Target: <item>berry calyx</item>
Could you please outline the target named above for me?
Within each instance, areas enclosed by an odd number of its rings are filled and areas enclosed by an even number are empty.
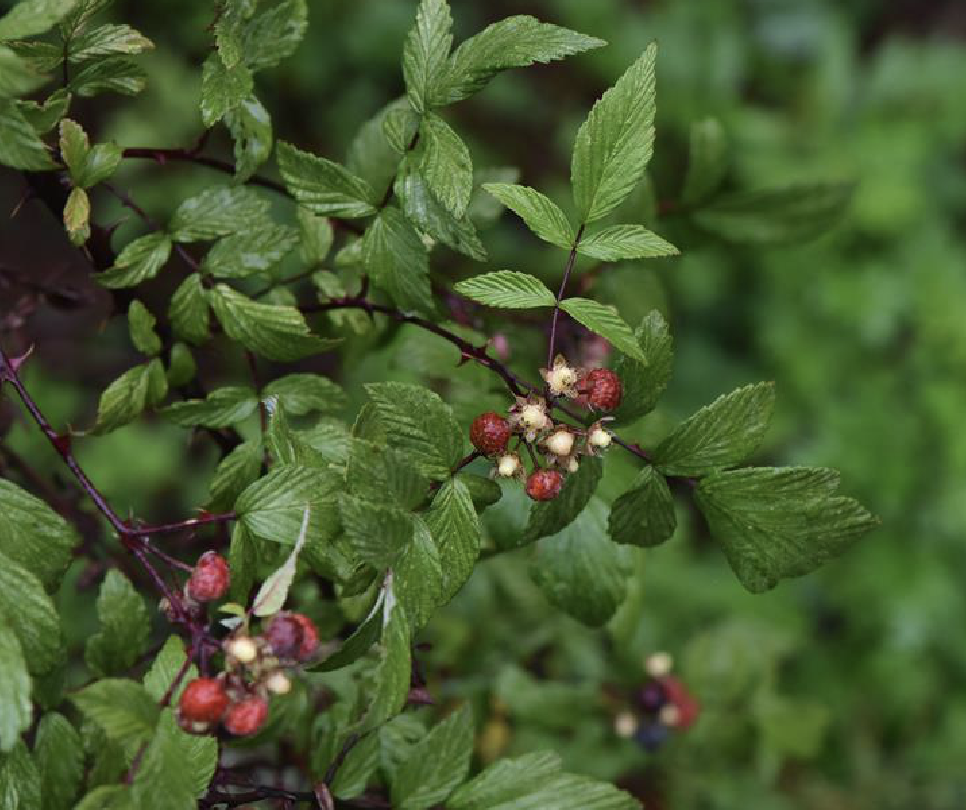
[[[575,436],[573,432],[566,428],[561,427],[557,429],[546,438],[544,443],[547,449],[556,456],[565,457],[570,455],[573,449],[575,441]]]
[[[637,701],[643,710],[649,713],[654,714],[658,713],[667,703],[667,695],[661,683],[657,681],[651,681],[640,689],[637,695]]]
[[[199,559],[191,573],[186,588],[187,595],[197,602],[207,602],[221,599],[227,592],[230,582],[230,576],[228,563],[222,556],[213,551],[206,551]]]
[[[614,410],[620,405],[623,391],[621,381],[617,374],[608,369],[596,368],[586,374],[577,384],[578,398],[587,405],[598,410],[610,411]]]
[[[492,455],[503,452],[505,450],[511,434],[510,426],[505,418],[494,412],[486,412],[476,417],[470,428],[470,439],[475,448],[486,455]]]
[[[554,499],[559,493],[564,481],[563,475],[558,470],[536,470],[528,478],[526,484],[526,491],[528,496],[535,501],[548,501]]]
[[[227,731],[236,736],[246,736],[257,732],[265,722],[268,715],[268,704],[264,697],[257,695],[252,695],[232,704],[228,709],[224,717],[223,724]]]
[[[587,441],[593,447],[602,449],[608,447],[612,441],[612,437],[610,433],[601,427],[598,423],[589,430]]]
[[[556,355],[552,369],[541,369],[540,374],[547,384],[548,391],[554,396],[565,395],[571,397],[576,396],[575,385],[580,377],[578,369],[570,366],[562,355]]]
[[[534,395],[527,397],[517,397],[515,404],[510,409],[509,423],[512,430],[523,433],[528,442],[532,442],[536,437],[537,433],[552,427],[552,422],[548,414],[545,400],[541,397]]]
[[[183,721],[191,723],[214,723],[220,720],[227,710],[229,703],[229,698],[224,685],[220,680],[209,678],[197,678],[189,683],[184,689],[179,702],[179,715]]]
[[[302,614],[286,612],[280,612],[273,617],[264,631],[264,636],[275,655],[284,659],[306,660],[313,655],[318,645],[318,634],[314,624],[310,619]]]

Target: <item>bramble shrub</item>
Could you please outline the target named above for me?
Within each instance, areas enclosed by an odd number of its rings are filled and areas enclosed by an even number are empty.
[[[212,9],[211,48],[200,71],[202,137],[191,147],[135,147],[99,140],[85,127],[82,100],[146,89],[138,56],[153,43],[128,25],[103,22],[104,0],[24,0],[0,19],[0,163],[23,173],[26,197],[52,209],[110,297],[141,359],[102,391],[94,422],[84,431],[53,424],[29,384],[29,347],[0,349],[0,379],[107,524],[82,538],[66,517],[78,510],[33,480],[0,482],[0,806],[29,809],[230,807],[270,800],[288,808],[638,808],[639,799],[548,751],[496,745],[485,711],[578,716],[587,695],[571,684],[541,692],[539,669],[504,668],[496,684],[471,685],[465,671],[449,683],[424,646],[440,609],[468,587],[478,565],[504,565],[506,591],[520,593],[522,571],[553,609],[591,627],[628,622],[644,550],[670,541],[677,527],[676,498],[699,512],[742,586],[756,594],[819,567],[876,524],[859,502],[838,494],[838,473],[825,468],[746,466],[767,431],[775,393],[767,381],[724,393],[644,448],[634,427],[657,406],[672,374],[672,334],[657,309],[629,325],[621,301],[597,300],[594,283],[616,262],[665,261],[680,250],[648,227],[661,207],[685,214],[708,234],[761,242],[806,239],[836,220],[849,194],[844,186],[820,185],[752,192],[723,186],[728,164],[722,127],[711,119],[696,123],[678,200],[657,204],[646,172],[654,149],[658,47],[652,42],[599,99],[573,137],[569,201],[558,201],[518,181],[512,168],[476,168],[470,150],[444,116],[508,70],[580,56],[605,42],[528,16],[509,17],[456,44],[446,0],[421,0],[401,58],[406,93],[360,126],[343,163],[274,137],[270,112],[259,99],[255,78],[294,52],[307,29],[307,0],[226,0]],[[166,420],[218,456],[198,515],[167,514],[157,524],[121,514],[83,471],[74,449],[141,419]],[[607,698],[613,731],[652,751],[697,721],[699,705],[665,654],[654,653],[644,676]],[[206,184],[159,220],[115,181],[123,162],[145,159],[196,170]],[[560,250],[555,266],[490,270],[483,236],[506,208],[537,238]],[[96,216],[101,197],[116,199],[140,224],[141,234],[121,241]],[[64,608],[97,613],[97,629],[67,643]],[[362,400],[339,384],[349,367],[367,372]],[[232,140],[233,161],[210,156],[210,133]],[[213,357],[225,358],[233,376],[206,373]],[[169,285],[164,308],[146,304],[162,281]],[[369,359],[389,351],[398,357],[392,370]]]

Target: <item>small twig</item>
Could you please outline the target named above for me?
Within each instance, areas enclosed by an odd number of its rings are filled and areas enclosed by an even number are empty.
[[[576,234],[565,268],[561,284],[557,293],[552,315],[550,334],[548,348],[547,369],[552,368],[555,355],[555,349],[557,326],[560,308],[560,304],[563,299],[570,276],[576,261],[578,247],[586,225],[582,224]]]

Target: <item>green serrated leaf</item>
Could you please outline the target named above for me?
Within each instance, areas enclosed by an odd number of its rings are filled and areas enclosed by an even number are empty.
[[[167,381],[163,365],[157,357],[148,362],[130,369],[110,384],[100,397],[97,416],[92,432],[97,435],[108,433],[134,420],[148,407],[152,407],[160,402],[167,393]]]
[[[144,753],[132,785],[134,799],[138,807],[150,807],[154,810],[183,810],[197,805],[197,799],[205,792],[217,766],[218,756],[218,743],[213,737],[188,735],[179,728],[173,711],[167,708],[161,714],[156,731]]]
[[[83,128],[76,121],[66,118],[59,123],[59,146],[61,157],[68,169],[72,178],[76,184],[78,175],[82,172],[90,149],[89,139]]]
[[[156,355],[161,351],[162,343],[160,338],[154,329],[157,319],[138,299],[131,301],[128,312],[128,322],[129,332],[133,345],[141,352],[150,356]]]
[[[365,439],[352,438],[346,465],[346,486],[351,494],[373,501],[389,501],[407,509],[414,509],[425,499],[429,483],[415,468],[410,457],[406,454]]]
[[[291,361],[329,350],[341,341],[326,339],[313,335],[304,317],[296,307],[258,303],[224,284],[220,284],[207,292],[208,301],[227,335],[249,349],[269,359],[284,361]]]
[[[347,154],[346,165],[350,172],[368,182],[372,188],[376,197],[381,200],[393,181],[400,158],[418,131],[419,119],[406,98],[402,98],[388,104],[361,126],[351,143]],[[396,141],[402,141],[401,147]]]
[[[173,635],[168,637],[164,645],[158,653],[143,679],[144,688],[154,700],[160,702],[174,683],[186,659],[186,654],[183,640]],[[199,675],[197,668],[192,664],[185,672],[178,686],[172,691],[169,705],[177,705],[180,696],[187,684]]]
[[[447,806],[453,810],[491,810],[498,806],[507,809],[517,806],[511,801],[522,799],[538,791],[561,771],[561,761],[555,753],[547,751],[528,754],[517,758],[500,760],[487,767],[483,772],[457,789],[447,800]]]
[[[229,68],[217,53],[212,53],[206,59],[203,66],[200,108],[203,124],[208,128],[212,127],[227,114],[237,108],[252,95],[254,84],[251,70],[244,63],[236,63]]]
[[[0,40],[24,38],[44,33],[70,13],[76,4],[76,0],[26,0],[17,4],[0,19]]]
[[[90,203],[87,193],[81,188],[76,187],[71,190],[63,211],[64,225],[72,244],[79,246],[85,243],[90,235],[89,217],[90,213]]]
[[[327,159],[305,152],[286,142],[279,142],[277,152],[278,164],[283,180],[295,199],[306,208],[315,214],[347,218],[356,218],[375,214],[378,201],[372,189],[366,181],[354,175],[341,165]]]
[[[13,168],[32,171],[39,171],[56,169],[57,165],[43,142],[13,100],[0,98],[0,164]]]
[[[652,467],[646,467],[634,482],[631,488],[617,499],[612,506],[609,519],[609,535],[614,542],[645,547],[654,547],[670,539],[677,527],[673,500],[665,478]]]
[[[193,273],[182,282],[172,296],[168,313],[175,334],[180,338],[194,345],[200,345],[209,338],[209,320],[210,316],[207,298],[199,274]]]
[[[275,396],[289,414],[303,415],[315,411],[326,413],[342,410],[347,403],[347,398],[341,387],[328,378],[314,374],[292,374],[275,380],[264,388],[262,392],[263,400]]]
[[[456,594],[471,574],[479,554],[482,537],[482,529],[469,492],[465,484],[457,478],[450,478],[440,487],[425,518],[426,523],[438,548],[443,574],[441,601],[446,603]]]
[[[656,309],[646,316],[635,332],[635,336],[647,361],[646,365],[623,355],[618,358],[614,371],[622,381],[623,391],[622,403],[613,414],[616,424],[628,424],[653,410],[667,386],[672,373],[673,355],[672,339],[666,321]]]
[[[133,752],[142,743],[147,741],[153,736],[160,712],[159,707],[143,686],[132,680],[115,678],[109,678],[96,681],[73,694],[71,700],[84,715],[98,725],[110,740]]]
[[[606,535],[607,508],[600,499],[594,497],[577,518],[558,534],[539,541],[529,573],[550,603],[582,622],[591,626],[600,626],[611,618],[625,598],[627,583],[632,567],[628,550],[613,543]]]
[[[258,478],[264,458],[263,449],[259,441],[248,441],[240,444],[222,459],[211,478],[209,500],[206,508],[212,511],[224,511],[230,509],[241,492]]]
[[[23,566],[40,579],[44,586],[50,587],[57,583],[70,562],[73,550],[79,540],[76,530],[44,502],[6,480],[0,479],[0,512],[3,516],[0,526],[0,552],[7,558]]]
[[[21,810],[21,808],[36,808],[40,806],[42,786],[39,772],[23,740],[17,742],[9,753],[0,760],[0,807],[4,810]]]
[[[269,226],[227,236],[218,241],[207,254],[202,265],[203,270],[213,276],[221,278],[243,278],[256,273],[269,271],[283,259],[298,243],[298,233],[294,228],[284,225],[269,225]]]
[[[254,173],[270,156],[273,144],[273,131],[270,114],[253,94],[242,100],[232,109],[225,113],[224,122],[231,135],[234,146],[235,170],[235,177],[238,182],[244,182],[251,178]]]
[[[417,232],[397,207],[387,207],[380,212],[378,216],[367,229],[362,241],[362,252],[363,260],[373,282],[389,294],[398,307],[406,311],[433,312],[433,301],[429,278],[428,252],[425,245]]]
[[[171,348],[167,377],[169,388],[177,388],[185,385],[196,377],[197,367],[189,347],[183,343],[177,342]]]
[[[432,192],[448,211],[458,218],[464,215],[469,202],[473,184],[473,165],[468,148],[459,136],[444,120],[434,113],[428,113],[423,116],[420,131],[419,154],[418,158],[420,171]]]
[[[725,132],[719,121],[714,118],[706,118],[691,125],[689,159],[682,190],[681,200],[684,205],[693,205],[707,198],[720,186],[728,167],[728,146]]]
[[[30,125],[38,134],[46,133],[59,123],[66,113],[69,107],[71,96],[64,88],[54,91],[41,105],[37,101],[18,99],[16,103],[19,110]],[[0,95],[3,95],[2,86],[2,81],[0,81]]]
[[[526,186],[501,183],[487,183],[482,187],[489,193],[523,219],[529,229],[540,238],[550,243],[569,250],[572,246],[576,237],[576,232],[564,213],[554,202],[539,192]]]
[[[227,427],[245,420],[254,413],[258,405],[258,400],[253,390],[245,386],[228,386],[214,390],[203,400],[188,400],[172,404],[159,412],[170,421],[182,427],[195,427],[199,426],[212,428]]]
[[[611,262],[629,259],[637,259],[679,255],[680,251],[655,233],[639,225],[615,225],[586,236],[582,239],[577,248],[578,253],[604,261]]]
[[[587,328],[607,339],[616,349],[641,363],[646,364],[647,360],[633,332],[614,307],[602,304],[589,299],[575,297],[563,300],[560,305],[562,309]]]
[[[387,600],[381,646],[382,650],[380,662],[374,670],[372,676],[373,689],[363,726],[366,730],[378,728],[401,712],[407,700],[411,681],[411,636],[408,622],[401,605],[395,603],[390,591]]]
[[[437,82],[430,99],[431,104],[439,106],[460,101],[479,91],[498,73],[507,69],[554,61],[605,45],[604,41],[557,26],[541,22],[534,17],[519,15],[500,20],[464,42],[456,49],[448,61],[445,75]]]
[[[849,203],[853,186],[847,183],[818,183],[789,186],[784,188],[735,193],[720,197],[692,214],[694,222],[704,229],[728,241],[759,245],[765,245],[801,242],[818,236],[839,222]]]
[[[254,72],[275,66],[294,52],[304,36],[307,26],[307,5],[305,0],[286,0],[251,19],[244,28],[241,37],[241,56],[247,66]]]
[[[30,698],[31,682],[21,645],[15,632],[0,617],[0,752],[9,752],[19,740],[21,735],[30,725],[32,717],[32,707]]]
[[[147,279],[153,278],[168,260],[172,247],[172,239],[164,232],[153,232],[138,238],[128,244],[117,257],[113,267],[96,276],[99,283],[110,288],[120,288],[136,286]]]
[[[305,507],[312,509],[308,543],[320,542],[332,536],[337,529],[336,512],[336,497],[342,486],[341,476],[331,471],[293,465],[279,465],[266,476],[247,487],[240,495],[235,505],[240,521],[255,535],[281,544],[293,544],[298,536]]]
[[[443,571],[440,551],[426,522],[417,515],[414,519],[412,538],[393,563],[393,587],[397,598],[402,605],[415,631],[423,627],[437,608],[446,601],[444,597],[444,584],[446,577]]]
[[[398,383],[374,383],[365,386],[391,446],[410,455],[419,470],[434,480],[446,478],[462,458],[464,445],[462,432],[450,408],[433,392],[420,386]]]
[[[212,187],[181,203],[171,219],[170,228],[172,238],[178,242],[208,241],[235,233],[244,233],[262,224],[269,205],[251,189],[240,187]]]
[[[135,806],[130,785],[102,785],[95,788],[82,799],[73,810],[135,810]]]
[[[410,542],[413,534],[413,521],[410,512],[393,505],[371,501],[343,493],[338,498],[341,521],[349,547],[359,559],[372,565],[378,569],[390,566],[398,553]]]
[[[774,383],[759,383],[741,388],[704,407],[678,426],[653,452],[653,463],[666,475],[699,476],[716,469],[730,467],[746,459],[759,445],[769,424],[774,405]]]
[[[28,570],[4,554],[0,554],[0,622],[5,622],[19,640],[29,671],[34,674],[48,671],[63,659],[63,653],[60,620],[53,603],[38,578]]]
[[[394,191],[406,216],[415,227],[453,249],[479,261],[485,260],[487,255],[474,226],[466,215],[456,218],[436,197],[417,167],[415,158],[407,156],[400,166],[394,184]]]
[[[102,584],[97,598],[97,609],[100,627],[100,632],[88,638],[84,658],[89,668],[98,676],[114,675],[123,673],[135,664],[145,650],[150,632],[150,622],[144,601],[126,577],[117,570],[109,570]]]
[[[517,309],[554,306],[556,298],[543,282],[531,275],[514,271],[504,270],[484,274],[457,283],[454,288],[459,294],[483,304],[496,307]]]
[[[82,743],[79,734],[64,716],[55,712],[47,712],[41,719],[38,725],[34,747],[34,756],[40,776],[42,787],[42,802],[39,810],[70,810],[80,788],[84,772],[84,757]]]
[[[695,491],[697,501],[708,522],[713,537],[721,545],[732,568],[744,587],[754,593],[766,591],[785,578],[804,575],[846,550],[856,539],[876,526],[879,522],[854,499],[834,495],[840,481],[836,471],[819,468],[793,467],[789,468],[751,468],[716,472],[702,479]]]
[[[446,0],[421,0],[417,13],[416,21],[405,42],[402,61],[403,72],[409,100],[415,110],[422,114],[427,108],[429,99],[434,97],[436,88],[445,72],[453,38],[451,33],[452,21],[449,8]]]
[[[624,200],[642,177],[653,151],[655,104],[655,64],[658,47],[653,42],[643,54],[597,102],[576,136],[571,165],[571,182],[580,221],[585,224],[604,217]]]
[[[237,522],[233,529],[229,549],[228,560],[231,573],[230,595],[233,600],[241,604],[247,604],[249,593],[254,583],[258,558],[255,536],[241,522]]]
[[[530,543],[539,538],[557,533],[574,521],[590,501],[599,484],[602,473],[602,464],[599,458],[587,457],[582,460],[576,473],[568,475],[557,497],[550,501],[533,504],[521,542]]]
[[[145,88],[147,80],[147,74],[139,64],[129,57],[121,55],[103,57],[89,61],[72,77],[68,85],[70,91],[81,97],[91,97],[104,92],[113,92],[125,95],[136,95]]]
[[[392,782],[391,798],[393,805],[401,810],[423,810],[444,801],[466,777],[473,751],[474,727],[471,709],[465,704],[435,726],[411,749],[406,759],[399,767]]]
[[[153,43],[141,33],[128,25],[120,24],[105,24],[81,33],[69,40],[68,57],[71,62],[75,63],[116,54],[137,54],[154,48]]]

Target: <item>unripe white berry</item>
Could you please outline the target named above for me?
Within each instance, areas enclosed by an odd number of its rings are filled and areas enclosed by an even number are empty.
[[[668,703],[661,708],[658,715],[658,720],[664,725],[671,727],[677,726],[680,721],[681,715],[680,709],[672,703]]]
[[[673,667],[673,658],[668,652],[658,652],[650,655],[645,659],[645,669],[648,674],[655,678],[661,678],[667,676],[671,671]]]
[[[572,473],[576,473],[579,468],[579,463],[577,458],[570,458],[567,464],[567,468],[568,472]]]
[[[251,638],[245,637],[241,637],[230,640],[226,645],[225,649],[227,654],[239,662],[245,664],[251,663],[257,658],[258,652],[257,646]]]
[[[265,683],[267,689],[274,694],[281,695],[287,694],[291,689],[291,681],[282,671],[276,671],[269,676]]]
[[[627,711],[623,711],[615,717],[614,724],[614,730],[618,737],[627,739],[632,737],[636,732],[639,724],[637,719],[633,713]]]
[[[498,474],[502,477],[511,477],[517,474],[521,467],[520,459],[514,454],[507,454],[500,457],[498,461],[497,468]]]
[[[588,438],[589,443],[594,447],[605,448],[609,446],[612,440],[610,433],[599,427],[592,430]]]
[[[574,434],[568,430],[557,430],[547,438],[546,445],[549,450],[556,455],[561,456],[566,456],[570,454],[573,448],[574,442]]]

